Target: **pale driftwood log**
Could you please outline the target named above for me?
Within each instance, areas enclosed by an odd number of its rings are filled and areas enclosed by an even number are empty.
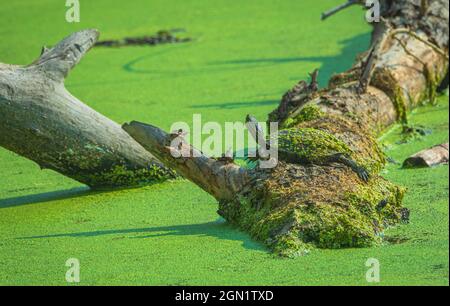
[[[309,148],[324,148],[322,134],[330,141],[343,143],[352,151],[352,158],[366,167],[371,176],[368,183],[360,180],[355,172],[342,165],[306,162],[298,164],[280,161],[274,169],[244,169],[226,159],[213,159],[206,156],[175,158],[170,153],[179,150],[192,150],[191,146],[171,146],[170,136],[156,127],[136,122],[124,126],[125,130],[147,149],[168,165],[212,194],[219,202],[219,213],[228,221],[245,230],[280,254],[290,256],[303,252],[306,243],[321,247],[349,247],[368,246],[380,240],[384,229],[408,218],[409,212],[402,207],[403,189],[385,180],[378,175],[387,161],[373,137],[399,120],[407,121],[407,111],[425,102],[434,100],[436,89],[448,70],[448,38],[449,4],[447,0],[429,0],[423,9],[419,0],[386,0],[381,2],[383,23],[375,24],[372,36],[372,45],[367,52],[359,57],[352,69],[331,78],[328,89],[318,90],[302,81],[283,97],[280,107],[269,114],[269,122],[278,121],[281,127],[318,137],[316,143],[309,144]],[[301,151],[307,151],[309,143],[304,143]],[[224,167],[233,171],[223,171]]]
[[[444,144],[437,145],[427,149],[423,150],[409,157],[404,161],[403,166],[407,168],[426,167],[431,167],[436,166],[440,164],[447,163],[449,162],[449,142]]]
[[[27,66],[0,64],[0,146],[34,161],[43,168],[51,169],[93,187],[104,188],[119,186],[129,186],[174,176],[171,172],[121,129],[119,125],[89,107],[70,94],[64,86],[64,80],[70,71],[90,49],[98,39],[98,30],[85,30],[72,34],[50,49],[43,48],[41,56],[34,62]]]
[[[221,159],[210,158],[184,141],[179,135],[169,134],[154,126],[133,121],[132,123],[122,125],[124,130],[151,152],[169,167],[177,170],[177,172],[195,183],[203,189],[218,199],[223,200],[232,200],[238,191],[249,182],[250,177],[244,169],[231,162],[222,161]],[[176,137],[180,137],[176,145],[171,144]]]

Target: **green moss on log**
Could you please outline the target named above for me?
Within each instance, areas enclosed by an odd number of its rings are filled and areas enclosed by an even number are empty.
[[[339,153],[344,154],[349,156],[353,155],[352,150],[342,141],[337,138],[333,135],[324,131],[312,128],[295,128],[282,130],[279,133],[278,141],[279,155],[289,155],[297,161],[307,163],[324,164],[330,156]]]
[[[326,114],[319,118],[301,122],[294,127],[298,129],[313,129],[321,131],[327,135],[325,143],[331,141],[334,144],[326,150],[330,153],[330,149],[337,145],[337,151],[341,153],[346,153],[357,163],[365,168],[369,173],[374,174],[379,173],[386,163],[386,157],[377,143],[375,136],[370,133],[356,121],[350,118],[345,118],[341,116]],[[314,155],[321,153],[311,153]],[[320,135],[316,133],[317,137]],[[323,145],[325,142],[321,141]]]
[[[146,168],[131,169],[124,165],[116,165],[111,168],[96,173],[92,173],[89,179],[92,182],[96,189],[106,189],[118,187],[133,187],[155,183],[176,177],[175,171],[166,169],[156,165],[151,165]],[[100,186],[98,182],[103,182]]]
[[[263,242],[276,253],[285,257],[293,257],[306,254],[315,248],[369,247],[381,243],[384,230],[401,222],[404,209],[400,206],[405,190],[379,177],[372,178],[368,184],[363,184],[350,169],[343,168],[308,166],[280,163],[269,175],[268,179],[261,182],[252,190],[240,195],[235,201],[220,203],[219,213],[229,221],[249,233],[256,239]],[[332,175],[336,180],[323,179]]]
[[[282,128],[289,128],[297,125],[303,122],[318,119],[324,116],[325,114],[317,105],[313,104],[310,104],[305,106],[301,109],[299,113],[292,117],[287,118],[281,125]]]
[[[397,119],[402,123],[407,124],[407,113],[408,109],[407,105],[402,88],[400,86],[389,70],[385,68],[380,68],[375,70],[373,78],[371,81],[371,85],[376,87],[385,92],[389,97],[392,101],[396,110],[397,114]]]
[[[437,74],[437,72],[431,72],[435,70],[433,70],[429,69],[428,65],[424,65],[424,73],[427,80],[428,96],[428,101],[433,105],[436,103],[437,91],[441,81],[440,77]]]
[[[256,170],[261,179],[252,190],[244,192],[233,201],[220,203],[219,214],[232,223],[251,234],[254,238],[265,243],[272,251],[284,257],[294,257],[306,254],[315,248],[369,247],[381,243],[384,230],[399,223],[405,215],[401,204],[405,190],[389,182],[377,175],[385,163],[385,156],[378,145],[373,135],[369,134],[362,125],[352,119],[316,112],[314,107],[308,107],[293,127],[280,130],[278,140],[280,160],[276,168],[267,170],[263,176],[260,169]],[[369,171],[373,175],[367,184],[362,182],[355,172],[349,167],[330,162],[329,157],[337,153],[344,154]]]

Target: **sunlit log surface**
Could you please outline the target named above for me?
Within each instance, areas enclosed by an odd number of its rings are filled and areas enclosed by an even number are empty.
[[[63,40],[51,49],[43,48],[41,56],[34,62],[27,66],[0,64],[0,146],[34,161],[42,168],[51,169],[95,188],[109,188],[122,186],[133,186],[162,180],[173,176],[173,172],[169,170],[145,150],[114,122],[84,104],[68,92],[64,86],[64,80],[70,71],[75,66],[98,39],[98,32],[94,30],[85,30],[73,34]]]

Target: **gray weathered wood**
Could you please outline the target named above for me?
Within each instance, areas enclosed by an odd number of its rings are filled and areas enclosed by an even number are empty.
[[[0,146],[34,161],[44,168],[51,169],[93,187],[102,188],[133,185],[173,176],[173,174],[135,141],[116,123],[84,104],[68,92],[64,86],[64,80],[70,71],[81,59],[97,40],[99,35],[96,30],[85,30],[72,34],[50,49],[43,48],[41,56],[34,62],[27,66],[0,64]]]
[[[404,161],[403,166],[408,168],[425,167],[432,167],[441,164],[449,162],[449,143],[437,145],[432,147],[421,151],[409,157]]]
[[[233,199],[238,191],[249,182],[250,177],[246,171],[232,162],[222,161],[221,159],[211,158],[207,156],[180,138],[177,147],[170,146],[173,139],[180,136],[167,133],[157,127],[135,121],[123,125],[123,129],[128,133],[148,150],[154,153],[159,159],[185,177],[189,179],[218,199],[225,200],[229,200]]]

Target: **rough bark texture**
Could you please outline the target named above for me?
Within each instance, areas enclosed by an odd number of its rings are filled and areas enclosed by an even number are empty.
[[[152,152],[169,167],[177,170],[178,173],[189,179],[206,191],[219,199],[231,201],[243,186],[247,185],[250,179],[247,171],[231,162],[221,161],[221,159],[208,158],[201,152],[185,142],[183,136],[176,134],[169,134],[154,126],[133,121],[129,124],[124,124],[122,128],[147,149]]]
[[[183,158],[179,161],[169,153],[175,151],[192,150],[184,145],[177,147],[171,146],[170,136],[157,128],[134,122],[124,127],[136,140],[176,170],[182,169],[182,174],[216,197],[219,202],[219,214],[257,239],[264,242],[277,253],[286,256],[302,255],[314,247],[332,248],[369,246],[380,243],[385,229],[408,219],[409,212],[401,206],[404,189],[389,182],[378,175],[385,164],[385,157],[374,137],[393,123],[406,120],[408,110],[434,99],[437,87],[448,69],[448,0],[398,0],[382,2],[383,22],[375,25],[370,49],[359,57],[352,69],[331,78],[328,89],[319,90],[303,81],[298,84],[284,96],[279,107],[269,115],[269,121],[278,121],[282,130],[278,133],[284,144],[290,144],[291,155],[297,155],[300,162],[281,160],[274,169],[243,169],[227,160],[217,160],[202,156],[199,162],[192,158]],[[337,150],[365,169],[370,175],[369,181],[365,183],[349,165],[334,162],[328,156]],[[216,171],[224,167],[234,171]],[[206,173],[206,179],[198,179]]]
[[[408,168],[425,167],[432,167],[441,164],[449,162],[449,145],[448,143],[442,144],[434,146],[431,148],[423,150],[411,156],[404,161],[403,166]]]
[[[99,33],[95,30],[85,30],[71,35],[50,49],[43,48],[41,56],[28,67],[0,64],[0,145],[39,164],[43,168],[51,169],[93,187],[104,188],[119,186],[130,186],[162,179],[173,176],[173,172],[168,170],[147,151],[122,130],[119,125],[90,108],[71,95],[64,87],[64,79],[72,68],[76,65],[97,40]]]

